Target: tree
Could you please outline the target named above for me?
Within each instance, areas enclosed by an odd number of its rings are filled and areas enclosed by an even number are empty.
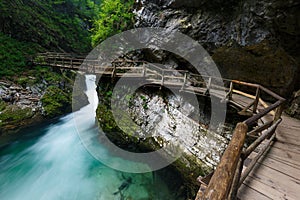
[[[93,33],[92,38],[92,42],[93,46],[95,46],[100,43],[107,38],[113,35],[129,29],[133,27],[134,21],[134,15],[132,11],[134,2],[134,0],[103,0],[102,3],[98,17],[94,24],[94,28],[92,30]]]

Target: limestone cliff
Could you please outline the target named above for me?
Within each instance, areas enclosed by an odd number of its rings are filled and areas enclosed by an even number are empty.
[[[287,96],[291,95],[293,91],[299,87],[298,80],[299,82],[299,65],[300,57],[299,53],[300,15],[298,11],[300,7],[299,1],[293,0],[288,1],[280,0],[273,1],[267,0],[253,0],[225,1],[215,0],[211,1],[201,0],[203,1],[193,0],[184,1],[178,0],[138,0],[136,7],[136,27],[165,27],[167,31],[178,30],[188,35],[199,42],[210,52],[222,73],[224,78],[236,79],[259,83],[283,95]],[[162,58],[165,62],[167,56],[155,56]],[[286,71],[284,75],[277,71]]]

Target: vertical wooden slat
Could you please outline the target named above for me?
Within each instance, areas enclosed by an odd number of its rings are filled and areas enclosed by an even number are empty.
[[[206,89],[204,93],[204,95],[207,95],[208,91],[209,92],[211,85],[212,78],[210,76],[208,82],[208,83],[206,87]]]
[[[272,136],[264,146],[259,152],[255,158],[253,159],[247,168],[242,175],[241,178],[239,182],[239,186],[240,186],[252,170],[257,162],[258,162],[259,158],[268,150],[275,137],[275,134],[272,135]]]
[[[233,83],[231,80],[230,85],[228,96],[228,100],[232,100],[233,87]]]
[[[113,79],[115,77],[116,73],[116,65],[114,63],[113,70],[111,76]]]
[[[261,88],[257,87],[256,94],[253,106],[253,113],[257,113],[257,109],[259,101],[260,95],[260,89]]]
[[[161,85],[164,86],[164,76],[165,72],[166,71],[162,70],[162,76],[161,74],[162,78],[161,81]]]
[[[183,84],[181,88],[181,90],[184,90],[185,84],[186,86],[187,78],[187,72],[185,72],[184,75],[184,80]]]
[[[231,189],[229,193],[229,198],[227,198],[231,200],[236,199],[236,197],[239,187],[239,182],[241,175],[243,167],[244,160],[241,157],[240,159],[237,166],[236,171],[234,176],[232,185]]]
[[[282,104],[278,107],[277,108],[275,114],[273,122],[274,121],[275,122],[280,119],[282,113],[284,108],[283,104]]]
[[[146,67],[144,62],[142,66],[143,68],[142,76],[145,77],[146,77]]]

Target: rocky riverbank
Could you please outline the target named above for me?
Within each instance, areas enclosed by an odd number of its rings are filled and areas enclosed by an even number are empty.
[[[0,98],[1,104],[0,125],[1,129],[0,134],[16,131],[20,128],[25,127],[34,123],[38,123],[42,118],[42,106],[41,99],[44,93],[47,86],[46,84],[40,84],[29,87],[23,87],[12,82],[13,81],[8,81],[2,80],[0,83]]]
[[[27,127],[36,125],[42,122],[53,119],[59,116],[63,115],[72,111],[72,88],[75,75],[73,73],[63,74],[59,72],[53,72],[45,70],[42,76],[37,69],[36,76],[21,76],[20,78],[12,80],[0,80],[0,135],[11,134]],[[82,91],[78,91],[77,98],[81,98],[81,101],[88,103],[85,95]]]

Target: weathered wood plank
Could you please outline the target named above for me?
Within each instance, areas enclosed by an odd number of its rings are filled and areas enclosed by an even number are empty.
[[[295,177],[300,177],[300,166],[295,165],[285,161],[278,159],[279,158],[270,157],[270,153],[269,155],[268,152],[259,160],[258,159],[258,163],[262,164],[289,176],[299,179]],[[256,152],[252,152],[248,158],[251,160],[247,162],[250,162],[257,154]]]
[[[246,184],[243,184],[240,188],[238,192],[238,198],[242,200],[270,200],[272,199],[268,197],[262,193],[254,189],[250,186]]]
[[[264,195],[262,195],[256,198],[256,200],[260,200],[260,198],[265,197],[270,198],[268,199],[278,200],[287,199],[286,196],[286,194],[279,191],[274,188],[270,187],[270,186],[265,184],[261,182],[255,178],[251,177],[248,177],[244,182],[245,185]],[[248,200],[247,196],[243,196],[244,197],[240,199],[247,200]],[[239,192],[238,197],[242,196],[240,191]],[[290,199],[288,200],[292,200],[294,199]]]
[[[275,148],[277,148],[283,151],[288,151],[293,152],[299,154],[300,154],[300,146],[291,144],[289,143],[284,142],[280,141],[276,141],[276,143],[274,143],[272,147]]]
[[[288,198],[286,199],[298,199],[299,195],[300,182],[296,179],[281,173],[264,165],[260,165],[256,167],[256,169],[249,175],[254,179],[255,179],[269,187],[271,189],[265,189],[264,192],[266,195],[270,195],[274,192],[271,188],[283,194]]]
[[[277,158],[284,161],[291,163],[295,165],[300,166],[300,154],[294,153],[295,152],[282,151],[281,149],[275,148],[270,148],[269,152],[268,153],[268,157]]]
[[[300,168],[295,167],[287,164],[288,163],[281,162],[278,160],[273,159],[268,157],[267,157],[262,160],[262,161],[258,162],[263,165],[279,172],[285,175],[293,178],[299,181],[300,181]]]

